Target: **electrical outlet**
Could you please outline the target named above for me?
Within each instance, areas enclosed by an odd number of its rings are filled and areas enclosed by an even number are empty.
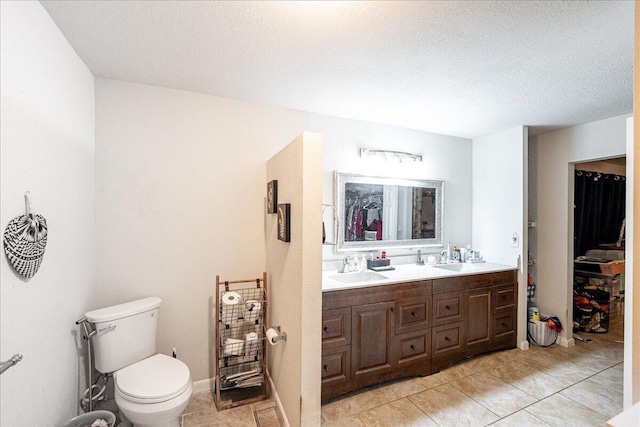
[[[515,247],[515,248],[519,247],[519,237],[517,232],[513,232],[511,238],[511,247]]]

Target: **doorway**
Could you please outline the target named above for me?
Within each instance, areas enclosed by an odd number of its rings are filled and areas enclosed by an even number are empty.
[[[572,287],[573,293],[573,326],[574,338],[583,341],[588,341],[597,336],[613,345],[622,345],[624,336],[625,234],[626,157],[574,164],[574,263]]]

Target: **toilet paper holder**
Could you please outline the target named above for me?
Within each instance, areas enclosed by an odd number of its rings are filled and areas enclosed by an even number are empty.
[[[270,339],[273,344],[275,344],[279,341],[287,341],[287,333],[283,331],[281,331],[281,329],[280,325],[275,325],[277,326],[272,326],[270,329],[274,330],[277,334],[277,336],[272,336]]]

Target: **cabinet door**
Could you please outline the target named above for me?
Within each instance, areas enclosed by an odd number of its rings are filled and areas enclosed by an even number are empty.
[[[392,345],[391,341],[394,323],[394,310],[395,302],[386,302],[375,304],[370,304],[352,307],[352,381],[358,379],[391,371],[392,365]]]
[[[491,288],[482,288],[477,290],[468,291],[466,297],[468,308],[466,323],[467,341],[467,348],[490,341],[491,337],[491,321],[492,317],[491,304],[491,297],[492,295]]]
[[[341,346],[322,350],[322,366],[321,375],[323,388],[345,383],[349,382],[350,370],[350,346]]]
[[[462,321],[465,317],[465,303],[464,292],[460,291],[432,295],[433,297],[433,326],[438,325]]]
[[[420,297],[403,299],[396,302],[395,312],[396,316],[395,329],[395,334],[401,334],[413,331],[423,330],[429,326],[430,322],[431,299],[428,295],[424,297]]]
[[[328,348],[342,346],[350,344],[351,332],[351,307],[329,310],[323,310],[322,315],[322,348]]]

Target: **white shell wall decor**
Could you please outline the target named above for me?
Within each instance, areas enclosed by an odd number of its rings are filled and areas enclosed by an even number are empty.
[[[15,218],[10,221],[5,230],[3,237],[4,248],[8,259],[15,270],[24,277],[29,278],[33,277],[37,272],[42,262],[47,241],[48,230],[46,220],[42,215],[31,213],[30,202],[30,195],[28,191],[25,194],[26,214]]]

